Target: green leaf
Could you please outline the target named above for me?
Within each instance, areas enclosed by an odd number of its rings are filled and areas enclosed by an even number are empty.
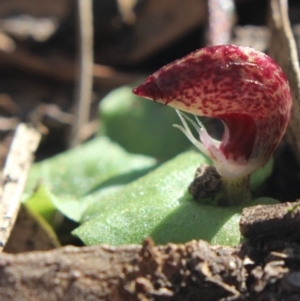
[[[132,243],[140,243],[144,237],[151,236],[157,244],[164,244],[170,242],[180,243],[195,239],[204,239],[214,244],[235,245],[239,242],[240,236],[238,223],[242,206],[236,207],[218,207],[195,202],[187,192],[187,188],[193,178],[196,168],[202,163],[209,163],[209,160],[198,152],[189,151],[171,160],[142,178],[127,185],[121,190],[107,197],[97,194],[90,196],[94,201],[82,216],[82,225],[73,232],[87,245],[102,243],[117,245]]]
[[[100,103],[99,109],[105,134],[118,143],[130,152],[144,154],[155,157],[161,160],[165,160],[175,156],[185,150],[191,145],[187,138],[178,130],[172,127],[173,123],[180,123],[174,109],[166,106],[156,104],[152,101],[148,101],[140,98],[132,94],[132,87],[124,86],[113,91],[106,96]]]
[[[35,201],[31,200],[30,208],[38,211],[45,210],[37,207],[49,206],[49,201],[66,216],[78,222],[82,213],[89,203],[85,203],[82,197],[96,190],[107,187],[119,187],[143,175],[156,166],[156,160],[152,158],[140,155],[129,154],[117,144],[113,143],[106,137],[100,137],[78,147],[34,165],[30,172],[26,192],[32,191],[40,182],[46,187],[48,200],[44,205],[38,204],[38,199],[42,202],[45,192],[43,197],[41,193],[34,195]]]
[[[53,203],[53,197],[54,197],[49,190],[45,185],[40,185],[29,197],[24,200],[25,206],[39,215],[49,223],[51,224],[53,220],[56,210],[56,209]]]

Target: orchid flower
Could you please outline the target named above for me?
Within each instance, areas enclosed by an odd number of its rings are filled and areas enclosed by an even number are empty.
[[[174,107],[177,111],[183,125],[176,125],[201,152],[210,157],[222,179],[225,196],[231,204],[236,204],[250,199],[249,184],[250,174],[267,163],[284,135],[290,119],[292,103],[291,92],[288,82],[282,70],[269,56],[252,48],[232,45],[221,45],[199,49],[185,57],[167,65],[148,77],[145,82],[132,91],[138,95]],[[194,120],[180,111],[186,112],[198,116],[206,116],[220,119],[224,125],[224,131],[221,141],[217,141],[210,136],[198,118]],[[195,128],[199,136],[199,140],[194,137],[189,127],[189,123]]]

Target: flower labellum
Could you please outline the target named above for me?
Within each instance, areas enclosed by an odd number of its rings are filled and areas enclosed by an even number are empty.
[[[267,163],[284,135],[290,119],[292,103],[291,92],[288,82],[281,68],[268,56],[249,47],[230,45],[222,45],[199,49],[183,58],[165,66],[147,78],[144,83],[133,90],[134,94],[174,107],[177,111],[184,127],[176,125],[202,152],[211,158],[218,172],[225,182],[235,183],[229,186],[245,186],[244,182],[248,183],[249,175]],[[225,128],[221,141],[214,140],[207,132],[199,120],[194,121],[180,111],[184,111],[193,115],[217,118],[223,122]],[[198,131],[200,140],[196,139],[191,132],[187,122],[191,123]],[[243,198],[238,192],[236,198]],[[234,204],[243,200],[234,200]],[[224,187],[228,190],[232,188]]]

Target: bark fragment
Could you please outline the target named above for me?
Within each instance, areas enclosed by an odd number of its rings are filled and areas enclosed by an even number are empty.
[[[134,245],[123,246],[117,248],[105,245],[78,248],[70,246],[45,252],[31,252],[14,255],[4,253],[0,254],[0,300],[5,301],[11,300],[18,301],[77,301],[81,300],[130,301],[179,301],[254,300],[300,300],[297,281],[300,251],[300,245],[284,243],[275,245],[271,248],[255,248],[248,244],[244,244],[237,248],[212,246],[203,241],[194,241],[184,244],[169,244],[165,246],[155,246],[150,240],[146,240],[142,246]]]
[[[240,221],[240,231],[243,236],[251,240],[257,241],[264,240],[264,241],[271,240],[298,241],[300,240],[300,202],[291,203],[287,202],[282,204],[270,205],[261,205],[249,207],[243,209]]]
[[[192,182],[188,188],[189,192],[193,197],[196,200],[214,196],[220,189],[221,187],[221,180],[220,176],[217,172],[215,167],[209,165],[203,164],[198,168],[197,168],[194,180]]]

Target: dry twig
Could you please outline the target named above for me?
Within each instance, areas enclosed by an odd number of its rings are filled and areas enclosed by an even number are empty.
[[[0,50],[0,65],[6,68],[10,68],[12,67],[30,74],[40,76],[65,84],[70,84],[74,83],[74,74],[77,74],[77,70],[72,62],[68,61],[62,57],[54,60],[48,59],[31,54],[23,50],[18,49],[12,52],[5,52]],[[141,76],[118,71],[114,68],[98,64],[94,64],[93,69],[93,82],[96,87],[107,88],[111,88],[126,84],[136,80]]]
[[[294,37],[290,25],[288,13],[288,4],[287,0],[270,0],[269,25],[271,33],[270,36],[269,54],[277,61],[284,71],[287,76],[291,86],[293,101],[293,107],[290,125],[287,134],[288,140],[299,164],[300,164],[300,113],[300,79],[298,55]]]
[[[232,29],[235,21],[235,4],[233,0],[207,0],[208,8],[208,16],[207,41],[207,45],[210,46],[217,45],[228,44],[231,38],[232,33]]]
[[[70,145],[75,146],[81,142],[81,130],[89,121],[90,105],[92,96],[93,78],[93,35],[92,0],[78,0],[79,30],[79,67],[79,74],[78,89],[76,93],[76,112],[75,114],[76,118],[72,129]]]
[[[2,183],[0,189],[0,197],[1,201],[0,210],[0,250],[1,252],[9,236],[15,222],[20,206],[20,198],[23,191],[29,169],[33,158],[33,154],[37,147],[40,139],[40,134],[36,130],[25,124],[20,124],[18,127],[10,149],[2,175]]]

